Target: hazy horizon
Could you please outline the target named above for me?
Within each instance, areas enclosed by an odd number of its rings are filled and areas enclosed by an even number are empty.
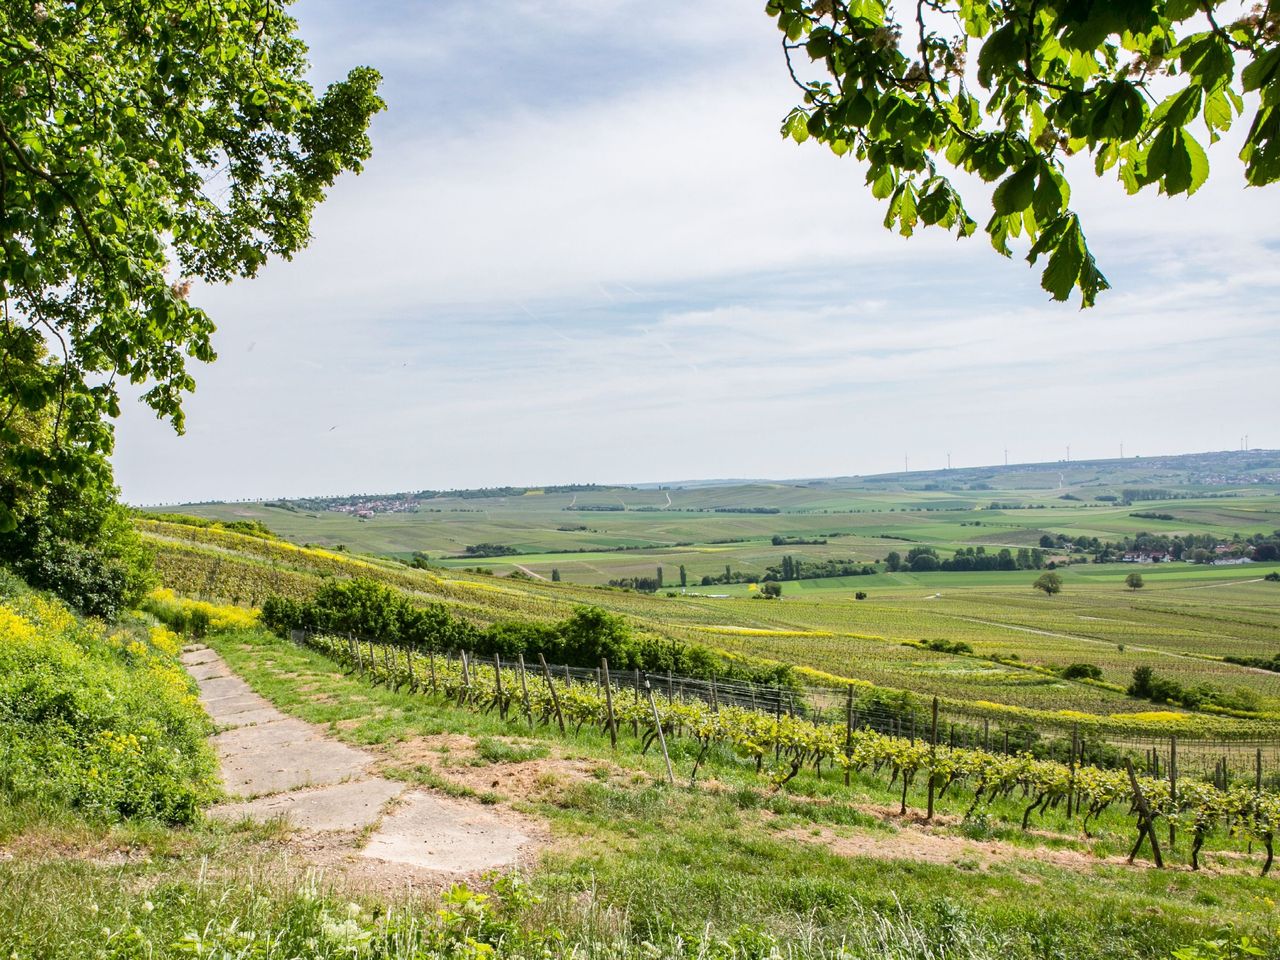
[[[132,502],[131,506],[148,508],[190,505],[206,503],[261,502],[275,500],[329,499],[353,496],[377,496],[432,490],[446,493],[450,491],[507,487],[537,489],[545,487],[593,484],[602,487],[633,487],[637,488],[699,486],[721,486],[739,484],[779,484],[864,479],[902,474],[902,470],[876,473],[853,473],[802,476],[706,477],[667,478],[651,480],[636,479],[595,481],[591,480],[574,480],[517,482],[497,481],[472,487],[408,487],[301,493],[290,495],[225,498],[211,497],[198,500],[157,501],[148,503]],[[925,474],[946,473],[948,469],[961,470],[1016,469],[1066,463],[1065,459],[1038,461],[1011,461],[1007,463],[953,464],[951,468],[945,467],[913,469],[907,472]],[[1208,450],[1125,455],[1124,461],[1162,459],[1240,453],[1280,455],[1280,450],[1252,447],[1247,450]],[[1072,458],[1070,464],[1119,463],[1121,458]]]

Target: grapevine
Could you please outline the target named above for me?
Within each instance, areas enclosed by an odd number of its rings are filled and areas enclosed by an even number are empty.
[[[1207,837],[1220,830],[1260,841],[1266,853],[1263,876],[1272,868],[1274,834],[1280,822],[1280,795],[1236,786],[1225,791],[1202,781],[1181,782],[1175,796],[1167,780],[1089,766],[1076,769],[1026,753],[1003,755],[976,748],[931,744],[865,728],[849,731],[844,725],[785,715],[776,716],[742,707],[655,696],[656,713],[647,700],[616,685],[611,689],[614,723],[635,730],[646,752],[658,737],[658,723],[667,738],[684,736],[697,741],[698,751],[690,785],[709,749],[720,746],[750,761],[764,774],[764,760],[772,753],[777,762],[766,773],[777,788],[811,765],[878,774],[888,771],[890,785],[901,783],[905,813],[907,788],[920,777],[943,791],[966,788],[973,793],[968,812],[1020,791],[1027,802],[1021,825],[1028,830],[1033,817],[1061,805],[1072,795],[1087,835],[1088,823],[1109,807],[1127,805],[1133,817],[1144,804],[1152,816],[1191,833],[1192,869],[1199,869],[1199,854]],[[578,732],[584,727],[608,729],[608,700],[600,684],[559,678],[530,669],[422,654],[402,647],[327,635],[304,634],[305,643],[346,667],[386,686],[429,692],[485,712],[497,710],[503,718],[516,711],[547,725],[556,717]]]

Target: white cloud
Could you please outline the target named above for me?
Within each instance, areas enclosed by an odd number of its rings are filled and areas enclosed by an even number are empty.
[[[1006,438],[1027,457],[1050,456],[1068,441],[1079,454],[1111,452],[1120,436],[1164,450],[1233,445],[1242,388],[1259,411],[1276,403],[1272,252],[1280,193],[1241,190],[1227,143],[1211,153],[1220,175],[1191,200],[1133,197],[1081,170],[1074,197],[1102,266],[1116,286],[1093,312],[1047,303],[1033,269],[998,258],[980,237],[961,243],[931,230],[908,241],[886,232],[855,161],[780,140],[776,126],[796,97],[782,67],[773,26],[757,8],[731,4],[525,2],[510,10],[514,30],[494,40],[487,7],[388,4],[356,16],[349,4],[307,0],[297,8],[323,68],[369,59],[386,69],[391,110],[375,128],[375,155],[362,178],[344,178],[315,220],[316,242],[292,263],[272,264],[258,281],[198,292],[219,323],[219,363],[196,371],[200,389],[188,404],[189,437],[176,441],[137,410],[125,417],[116,464],[127,497],[143,501],[559,480],[633,480],[687,476],[832,474],[896,468],[903,446],[993,461]],[[599,82],[561,89],[543,75],[581,78],[595,69]]]

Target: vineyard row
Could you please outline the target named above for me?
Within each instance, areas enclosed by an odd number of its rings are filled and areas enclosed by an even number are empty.
[[[906,814],[908,789],[919,781],[928,792],[931,816],[934,798],[967,790],[970,801],[966,817],[998,799],[1021,797],[1023,830],[1040,814],[1065,807],[1069,818],[1081,817],[1081,830],[1088,836],[1089,824],[1110,807],[1125,807],[1134,821],[1137,839],[1128,858],[1132,861],[1146,840],[1158,867],[1162,865],[1157,827],[1180,829],[1190,837],[1192,869],[1199,869],[1199,854],[1206,840],[1219,830],[1259,841],[1265,852],[1262,875],[1272,868],[1275,830],[1280,823],[1280,794],[1248,784],[1219,785],[1192,778],[1179,782],[1138,773],[1130,762],[1121,771],[1041,759],[1024,752],[1010,755],[934,742],[891,735],[851,723],[817,722],[777,711],[773,714],[715,701],[683,701],[658,694],[646,680],[646,695],[611,683],[607,664],[602,664],[602,682],[574,680],[547,665],[503,664],[498,657],[482,664],[464,654],[457,660],[365,640],[295,631],[295,637],[351,670],[387,686],[431,693],[479,711],[525,716],[530,723],[557,724],[561,731],[595,728],[609,733],[616,746],[618,730],[629,727],[641,740],[644,753],[659,742],[665,755],[667,739],[683,736],[695,740],[698,752],[689,779],[691,787],[710,750],[720,747],[749,760],[777,789],[811,765],[819,773],[823,765],[845,771],[884,776],[901,790],[901,809]]]

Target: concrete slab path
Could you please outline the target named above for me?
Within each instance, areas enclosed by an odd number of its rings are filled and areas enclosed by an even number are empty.
[[[220,758],[222,781],[231,799],[208,810],[210,816],[225,820],[285,818],[295,828],[309,834],[351,834],[351,854],[370,860],[447,874],[465,874],[513,865],[532,839],[493,810],[415,790],[369,773],[376,756],[327,737],[321,728],[282,713],[235,674],[215,651],[199,644],[184,649],[182,661],[199,686],[201,703],[220,730],[211,740]],[[358,836],[373,827],[365,848],[356,850]]]

